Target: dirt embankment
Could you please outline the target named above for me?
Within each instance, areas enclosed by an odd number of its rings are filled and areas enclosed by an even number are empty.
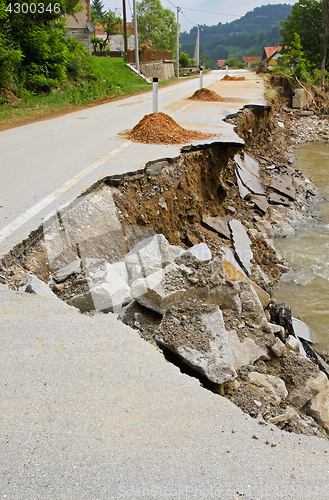
[[[277,252],[270,237],[291,235],[296,225],[320,217],[316,205],[320,198],[314,186],[299,172],[292,167],[293,161],[292,149],[296,144],[309,140],[310,134],[301,139],[306,124],[310,119],[318,137],[328,141],[328,136],[321,117],[297,117],[288,106],[247,106],[240,112],[227,118],[247,144],[223,143],[183,148],[179,158],[149,162],[141,171],[104,178],[93,186],[66,209],[32,234],[28,240],[15,247],[1,262],[1,280],[16,288],[23,273],[30,272],[46,283],[54,272],[70,262],[70,256],[100,258],[112,263],[122,260],[123,254],[130,251],[136,243],[155,233],[164,235],[170,244],[186,250],[201,242],[207,244],[214,258],[222,256],[224,247],[236,251],[232,239],[211,229],[204,221],[209,218],[234,219],[243,225],[250,240],[252,252],[251,279],[265,292],[271,294],[271,288],[288,268]],[[210,388],[228,397],[245,411],[262,419],[279,418],[282,413],[290,411],[290,417],[277,422],[287,430],[325,436],[323,426],[303,411],[302,407],[290,410],[297,392],[304,390],[303,381],[318,375],[318,368],[307,362],[300,361],[296,353],[287,351],[282,357],[271,356],[239,369],[234,383],[223,384],[220,388],[209,385]],[[182,303],[167,310],[167,319],[162,319],[160,314],[134,301],[123,316],[126,323],[138,330],[143,338],[155,343],[159,325],[174,324],[183,317],[176,329],[185,335],[189,315],[210,310],[199,306],[182,308]],[[240,312],[226,308],[223,314],[226,329],[230,331],[236,329],[241,342],[246,338],[252,339],[260,348],[268,349],[275,337],[273,333],[266,333],[252,322],[253,314],[248,299]],[[248,159],[243,150],[259,165],[259,179],[264,189],[262,204],[250,192],[242,197],[237,162]],[[67,300],[88,291],[88,281],[81,268],[81,273],[70,276],[52,287],[61,299]],[[113,202],[112,209],[120,228],[111,231],[106,229],[108,210],[102,211],[96,202],[98,212],[89,210],[90,201],[104,194]],[[264,391],[264,379],[281,378],[290,394],[284,398]],[[192,279],[207,282],[202,273],[206,273],[206,267],[183,259],[179,264],[185,271],[187,264],[193,270]],[[278,321],[278,305],[272,300],[262,313],[268,321]],[[282,199],[282,187],[273,184],[273,177],[293,179]],[[275,335],[283,341],[290,328],[280,327]],[[85,236],[74,241],[74,233],[79,234],[79,224],[84,223]],[[193,327],[189,333],[193,335],[192,346],[197,347],[196,337],[199,333]],[[51,259],[50,244],[56,251],[56,258]],[[241,298],[246,293],[242,285]],[[167,353],[172,361],[179,362]],[[202,333],[207,330],[201,325]],[[70,224],[69,231],[64,225]]]

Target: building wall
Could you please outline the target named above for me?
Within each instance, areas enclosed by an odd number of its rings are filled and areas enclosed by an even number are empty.
[[[110,49],[113,51],[118,51],[116,50],[124,51],[124,39],[123,35],[118,34],[111,37],[109,45],[110,45]],[[135,46],[135,43],[134,36],[131,36],[127,38],[128,50],[134,50]]]
[[[90,0],[79,0],[83,7],[83,9],[75,15],[76,19],[72,16],[68,16],[66,25],[68,34],[79,41],[86,49],[91,54],[91,34],[87,27],[87,21],[90,20]]]
[[[160,81],[174,78],[175,74],[174,61],[155,61],[157,62],[143,63],[140,64],[140,70],[143,75],[150,79],[157,77]]]

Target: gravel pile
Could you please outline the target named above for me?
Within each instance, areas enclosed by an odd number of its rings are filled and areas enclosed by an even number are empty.
[[[204,101],[211,101],[224,102],[228,101],[228,99],[222,97],[215,92],[206,88],[203,88],[198,90],[188,99]]]
[[[228,75],[227,75],[220,80],[222,81],[243,81],[247,79],[244,77],[232,77]]]
[[[211,134],[204,134],[196,131],[184,129],[180,126],[169,116],[161,112],[145,115],[143,118],[129,133],[129,138],[132,140],[145,143],[162,144],[177,144],[186,143],[192,140],[198,140],[210,138]]]

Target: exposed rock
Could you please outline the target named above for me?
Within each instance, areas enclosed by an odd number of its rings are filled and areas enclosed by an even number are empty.
[[[261,303],[256,292],[253,287],[251,283],[242,281],[239,282],[240,292],[240,298],[243,312],[250,312],[254,323],[256,328],[259,328],[264,331],[271,331],[268,323]]]
[[[309,387],[303,387],[305,388],[297,389],[297,388],[292,391],[289,395],[289,399],[288,400],[291,405],[298,409],[300,409],[306,405],[315,394],[311,391]]]
[[[129,279],[127,266],[125,261],[120,261],[122,262],[116,262],[112,264],[110,265],[127,284],[129,283]]]
[[[239,296],[239,286],[231,281],[221,278],[218,272],[214,271],[214,261],[209,264],[204,264],[205,268],[208,272],[208,278],[206,282],[203,272],[198,278],[197,270],[191,269],[183,263],[179,267],[176,263],[171,264],[164,269],[150,275],[148,277],[139,279],[132,283],[131,288],[131,294],[140,304],[161,314],[164,314],[166,310],[174,304],[189,299],[203,299],[210,303],[215,304],[223,308],[231,308],[241,313],[241,302]],[[192,259],[191,265],[193,265],[193,256],[185,256]]]
[[[248,374],[248,376],[250,383],[263,388],[273,397],[276,403],[280,403],[284,399],[287,397],[288,393],[286,386],[284,382],[281,378],[256,372],[252,372]]]
[[[269,422],[275,424],[279,424],[283,427],[285,423],[294,418],[299,418],[298,414],[295,409],[291,407],[287,407],[286,411],[283,413],[275,417],[272,417],[268,419]]]
[[[81,264],[80,259],[76,259],[69,264],[62,268],[56,271],[52,276],[54,280],[58,283],[60,283],[64,281],[70,276],[74,274],[79,274],[81,271]]]
[[[282,357],[286,349],[285,345],[278,337],[275,342],[271,347],[272,352],[278,357]]]
[[[117,210],[110,187],[104,186],[101,190],[97,190],[79,197],[66,209],[57,212],[56,217],[50,219],[43,224],[44,236],[44,245],[50,268],[56,271],[79,258],[83,259],[87,257],[98,258],[104,258],[110,262],[121,261],[126,252],[125,240]]]
[[[159,270],[164,268],[174,261],[174,255],[166,238],[161,234],[157,234],[154,236],[143,240],[136,244],[130,252],[126,255],[125,259],[129,276],[129,284],[140,278],[143,278],[152,274]]]
[[[290,334],[286,340],[286,344],[285,342],[286,348],[287,348],[295,352],[299,353],[299,343],[297,338],[291,335]]]
[[[229,345],[231,349],[234,359],[234,367],[237,371],[242,366],[252,365],[255,361],[260,360],[270,360],[267,350],[257,345],[251,337],[247,337],[241,342],[235,330],[228,330],[228,337]]]
[[[86,258],[82,263],[83,270],[88,281],[89,289],[87,292],[74,296],[67,301],[68,304],[78,308],[82,311],[88,311],[93,310],[117,312],[123,305],[129,303],[132,299],[129,287],[127,283],[115,270],[114,266],[105,260],[101,259]]]
[[[202,374],[214,383],[219,384],[233,380],[236,376],[233,363],[234,363],[232,352],[229,346],[228,337],[225,327],[221,311],[217,306],[210,306],[202,302],[194,301],[193,303],[189,302],[176,307],[172,312],[165,315],[160,325],[156,338],[157,342],[179,355],[184,362]],[[196,324],[198,327],[198,334],[188,335],[191,329],[195,330]],[[186,307],[188,310],[188,316],[186,313]]]
[[[220,236],[225,238],[227,239],[231,239],[231,235],[228,223],[231,219],[232,221],[232,217],[228,216],[224,216],[226,217],[207,217],[203,219],[202,223],[205,227],[214,231],[220,235]]]
[[[270,328],[272,333],[278,337],[280,338],[280,340],[284,342],[286,339],[286,333],[284,327],[271,323],[269,323]]]
[[[56,296],[46,283],[40,280],[36,276],[26,273],[24,273],[21,278],[20,282],[19,291],[22,292],[32,293],[38,295],[45,297],[53,298],[57,298]]]
[[[309,402],[306,410],[308,414],[314,418],[320,425],[324,427],[327,432],[329,432],[329,380],[323,372],[320,372],[317,377],[312,377],[306,382],[306,386],[313,392],[317,393]]]
[[[88,292],[73,297],[67,301],[67,304],[75,307],[79,309],[83,312],[94,310],[108,312],[118,312],[122,306],[128,303],[132,300],[129,287],[119,275],[112,270],[112,278],[116,273],[116,275],[111,284],[104,282],[91,288]],[[111,273],[109,270],[109,276]]]
[[[226,274],[231,280],[236,281],[244,281],[250,283],[253,287],[259,298],[261,302],[263,309],[267,307],[271,300],[270,295],[261,288],[230,262],[225,259],[222,259],[223,268]]]
[[[168,161],[167,160],[163,160],[161,161],[149,162],[146,164],[145,171],[148,176],[156,176],[161,173],[162,170],[170,165]]]
[[[188,249],[186,253],[189,255],[192,255],[197,259],[201,261],[206,261],[212,259],[212,255],[210,250],[208,246],[204,243],[200,243]]]
[[[171,249],[174,255],[174,259],[176,260],[177,259],[186,253],[186,250],[185,250],[181,247],[177,245],[170,245],[170,249]]]
[[[145,278],[141,278],[134,281],[131,286],[131,291],[132,297],[136,299],[140,304],[161,314],[164,314],[168,308],[172,305],[188,298],[196,297],[195,288],[189,288],[187,284],[184,280],[179,280],[179,284],[175,286],[169,284],[169,286],[166,285],[166,278],[170,283],[170,278],[169,277],[172,272],[175,272],[183,278],[182,272],[178,265],[173,263],[168,266],[164,269],[161,269]]]
[[[250,277],[250,273],[251,261],[253,257],[253,254],[251,250],[251,242],[244,227],[240,221],[234,219],[229,222],[229,226],[231,231],[235,252],[242,266]]]

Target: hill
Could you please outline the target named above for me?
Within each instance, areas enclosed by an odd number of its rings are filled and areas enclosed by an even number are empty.
[[[271,46],[280,42],[281,38],[280,33],[281,25],[281,21],[285,21],[290,14],[292,6],[287,4],[270,5],[259,6],[248,12],[241,18],[225,24],[219,23],[213,26],[202,25],[200,32],[200,54],[207,56],[207,64],[212,60],[212,67],[218,59],[224,59],[234,56],[261,55],[264,46]],[[193,27],[189,32],[183,32],[180,38],[181,50],[189,54],[189,57],[193,57],[197,35],[197,27]]]

